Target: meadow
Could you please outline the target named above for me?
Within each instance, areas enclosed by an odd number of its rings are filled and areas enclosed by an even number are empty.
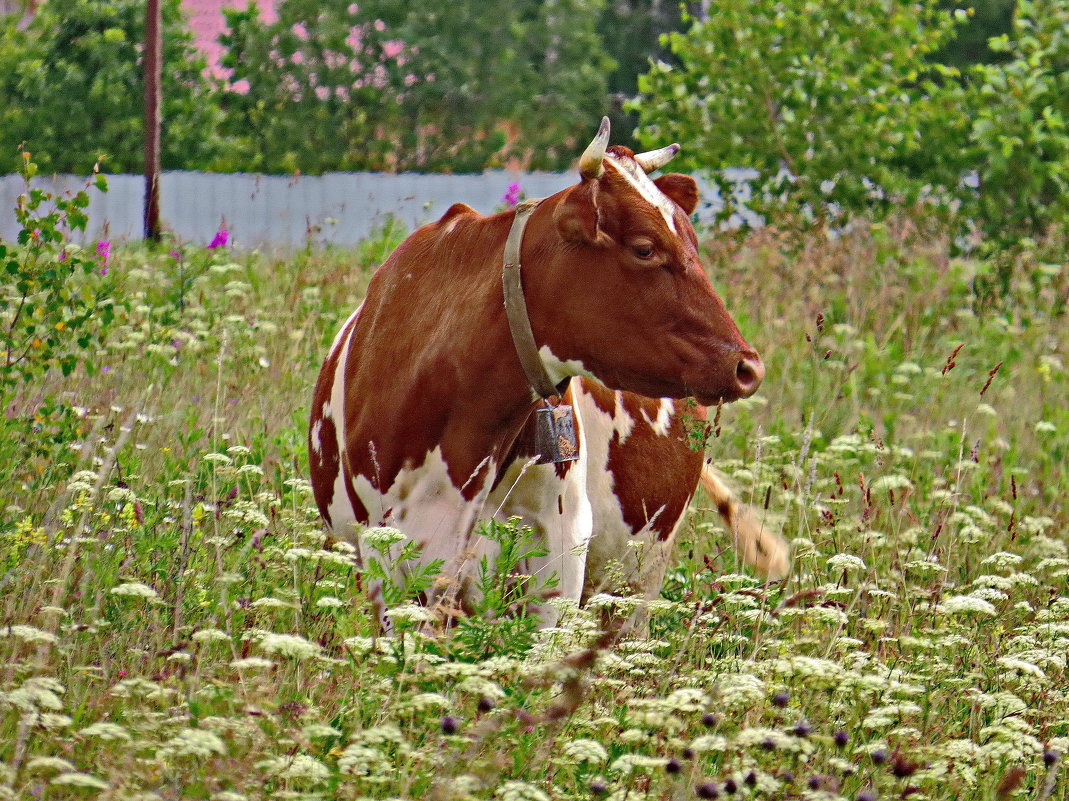
[[[593,609],[562,608],[561,622],[518,649],[491,613],[478,647],[452,630],[428,636],[419,607],[403,602],[392,613],[399,635],[377,639],[351,545],[326,540],[307,482],[306,419],[312,384],[335,329],[358,303],[373,270],[404,234],[391,225],[353,251],[310,249],[282,255],[173,243],[154,249],[116,244],[105,254],[107,290],[115,301],[104,341],[66,378],[57,370],[15,395],[8,417],[31,414],[35,400],[47,396],[76,409],[70,436],[52,436],[43,417],[38,445],[13,437],[0,444],[5,482],[0,507],[0,799],[498,799],[502,801],[690,799],[1066,799],[1069,734],[1069,514],[1065,505],[1069,448],[1069,267],[1027,251],[1015,257],[1012,281],[996,292],[991,259],[958,255],[937,227],[907,216],[840,232],[759,230],[743,238],[708,235],[705,250],[709,275],[768,368],[758,396],[723,408],[708,451],[735,486],[793,546],[793,569],[783,582],[764,584],[744,572],[715,513],[697,496],[663,595],[650,605],[650,635],[606,638],[598,630],[604,610],[632,611],[636,600],[602,595]]]

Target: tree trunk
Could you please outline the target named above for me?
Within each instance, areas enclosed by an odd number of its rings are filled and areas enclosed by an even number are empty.
[[[144,239],[158,241],[160,237],[160,215],[159,192],[161,120],[160,112],[162,97],[161,81],[162,73],[162,33],[161,0],[147,0],[144,51],[144,78],[145,88],[144,111],[144,160],[145,172]]]

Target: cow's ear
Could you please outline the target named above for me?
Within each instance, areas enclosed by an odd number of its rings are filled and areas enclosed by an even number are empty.
[[[691,215],[697,207],[699,196],[697,185],[694,179],[686,175],[675,173],[669,173],[657,178],[654,182],[661,192],[671,199],[682,208],[687,215]]]
[[[597,201],[598,183],[597,179],[589,179],[572,188],[557,206],[554,212],[554,220],[560,234],[565,241],[592,244],[597,241],[599,217]]]

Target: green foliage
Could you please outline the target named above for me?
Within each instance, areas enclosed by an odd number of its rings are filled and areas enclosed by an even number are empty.
[[[478,597],[472,610],[459,620],[451,642],[459,656],[466,659],[484,659],[494,655],[521,655],[530,648],[540,624],[539,609],[548,592],[558,585],[556,573],[546,577],[526,574],[531,561],[549,555],[549,550],[541,534],[520,522],[518,517],[506,521],[488,520],[478,525],[477,533],[498,545],[496,557],[492,560],[485,556],[481,559],[477,583]]]
[[[1069,1],[1020,2],[1012,33],[990,40],[1001,61],[976,65],[965,73],[936,60],[969,14],[940,11],[935,0],[915,4],[899,0],[878,4],[856,1],[831,5],[806,2],[720,0],[686,32],[667,37],[678,67],[659,62],[640,82],[641,137],[650,145],[674,139],[685,143],[682,165],[692,168],[752,167],[758,171],[758,191],[748,207],[795,224],[797,211],[824,219],[841,211],[882,214],[920,202],[957,216],[955,224],[976,228],[999,247],[1055,229],[1069,230],[1069,132],[1065,129],[1069,111]]]
[[[932,139],[961,142],[967,123],[952,90],[955,71],[925,62],[953,34],[953,16],[937,9],[935,0],[915,4],[901,0],[875,4],[861,0],[837,3],[717,0],[703,18],[691,18],[688,32],[670,34],[667,41],[680,66],[658,63],[640,81],[641,139],[649,146],[675,140],[684,143],[680,165],[683,169],[747,167],[758,169],[762,193],[750,206],[771,213],[788,200],[821,212],[832,202],[853,208],[915,202],[928,186],[955,186],[963,168],[960,159],[931,158]]]
[[[969,19],[956,29],[954,37],[933,57],[936,61],[954,66],[963,70],[974,64],[998,62],[1005,59],[1002,55],[988,46],[989,39],[1009,33],[1018,0],[978,0],[965,4],[949,0],[941,0],[940,6],[949,11],[964,8],[968,9]]]
[[[329,170],[477,171],[516,156],[534,168],[563,167],[574,159],[575,149],[603,108],[605,73],[611,66],[595,29],[601,0],[569,0],[485,3],[468,0],[440,7],[385,0],[354,4],[341,0],[313,4],[307,0],[286,0],[278,6],[279,20],[268,25],[260,21],[255,7],[226,12],[230,31],[222,40],[228,49],[223,61],[232,83],[247,82],[248,93],[224,92],[221,101],[227,111],[226,132],[248,141],[247,156],[229,164],[233,169],[317,173]]]
[[[12,154],[22,142],[45,171],[85,174],[102,155],[111,172],[140,172],[143,168],[143,113],[144,85],[141,58],[145,4],[136,0],[50,0],[39,5],[24,31],[15,17],[0,17],[0,154]],[[221,145],[215,134],[218,112],[209,99],[203,59],[193,47],[191,37],[182,20],[179,0],[163,0],[164,42],[162,162],[164,169],[210,167]]]
[[[1008,57],[1003,62],[975,67],[971,101],[972,119],[970,156],[980,179],[977,214],[988,233],[999,241],[1015,236],[1040,237],[1052,226],[1069,233],[1069,43],[1069,3],[1064,0],[1020,0],[1011,34],[991,40],[992,48]]]
[[[441,571],[443,559],[435,559],[425,564],[420,561],[420,545],[410,540],[406,541],[401,531],[390,528],[372,528],[361,533],[361,540],[369,546],[370,551],[364,565],[365,577],[370,581],[380,583],[382,599],[387,607],[394,607],[403,603],[416,601],[429,589]],[[373,557],[370,552],[378,555]]]
[[[599,28],[607,51],[616,64],[616,68],[607,76],[607,88],[611,102],[609,114],[612,123],[613,143],[639,149],[633,134],[638,124],[638,115],[625,104],[637,94],[639,76],[647,72],[651,63],[672,58],[662,43],[663,35],[682,30],[684,4],[659,0],[615,0],[602,11]]]
[[[94,371],[93,353],[102,343],[114,314],[106,265],[110,243],[103,243],[95,254],[69,242],[70,233],[85,230],[90,187],[107,192],[107,180],[97,172],[84,189],[69,196],[55,196],[31,185],[39,167],[24,153],[22,170],[27,190],[17,198],[15,214],[21,229],[14,244],[0,244],[0,407],[6,412],[0,420],[0,432],[20,442],[28,455],[50,457],[54,446],[64,446],[78,423],[69,405],[59,402],[53,394],[42,390],[47,375],[55,370],[67,377],[79,366]],[[0,479],[19,473],[26,462],[13,461],[0,468]]]

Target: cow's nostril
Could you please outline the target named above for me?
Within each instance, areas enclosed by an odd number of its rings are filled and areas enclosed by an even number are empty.
[[[764,365],[758,357],[744,357],[740,359],[736,369],[736,376],[737,386],[742,397],[748,397],[754,394],[760,386],[764,376]]]

